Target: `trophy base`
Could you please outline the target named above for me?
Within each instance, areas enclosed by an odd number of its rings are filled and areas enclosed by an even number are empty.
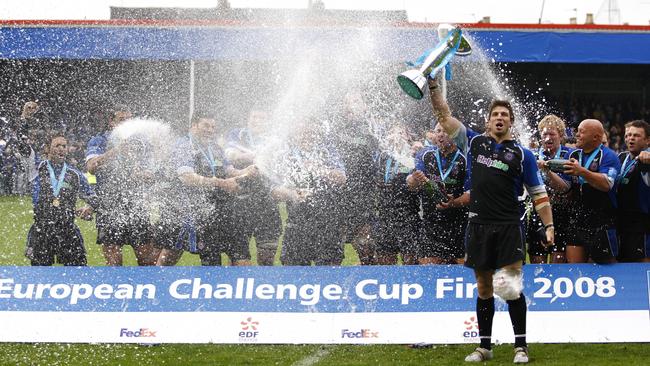
[[[398,83],[403,91],[410,96],[415,99],[422,99],[424,95],[423,91],[426,84],[426,79],[422,73],[417,70],[409,70],[399,75],[397,78]]]

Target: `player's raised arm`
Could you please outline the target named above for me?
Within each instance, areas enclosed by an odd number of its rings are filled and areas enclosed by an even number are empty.
[[[437,76],[435,79],[428,79],[429,93],[434,115],[445,131],[452,139],[456,137],[462,125],[460,121],[452,116],[451,111],[444,96],[443,95],[440,87]]]

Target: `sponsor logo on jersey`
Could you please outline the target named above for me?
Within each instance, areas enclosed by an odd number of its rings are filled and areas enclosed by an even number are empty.
[[[502,170],[505,172],[509,170],[509,166],[506,164],[498,160],[483,156],[484,155],[478,155],[477,158],[477,162],[488,167],[495,168]]]

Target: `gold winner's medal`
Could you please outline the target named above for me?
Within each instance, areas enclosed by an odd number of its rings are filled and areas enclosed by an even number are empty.
[[[60,200],[58,198],[54,198],[52,202],[52,205],[55,207],[59,207],[60,205]]]

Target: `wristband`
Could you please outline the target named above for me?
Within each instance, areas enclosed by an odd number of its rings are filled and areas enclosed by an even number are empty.
[[[554,228],[554,224],[552,223],[548,224],[543,227],[546,229],[550,228]]]

